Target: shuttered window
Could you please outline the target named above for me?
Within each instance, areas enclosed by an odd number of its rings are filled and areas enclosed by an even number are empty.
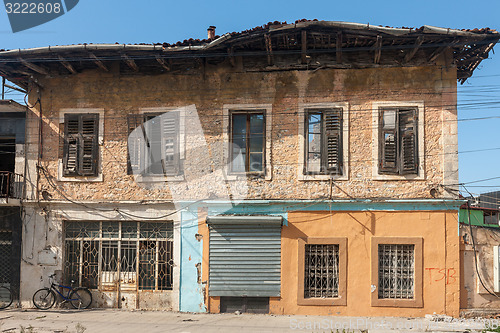
[[[417,108],[385,108],[380,110],[379,115],[379,173],[384,174],[418,174],[418,157],[417,124]]]
[[[305,167],[304,174],[326,174],[343,175],[343,154],[342,150],[343,113],[341,108],[328,109],[306,109],[306,119],[305,134],[306,146]]]
[[[64,176],[97,176],[98,148],[99,114],[65,114],[64,133],[63,162],[63,172]]]
[[[169,112],[161,114],[141,114],[128,116],[128,174],[155,175],[178,175],[180,171],[179,144],[179,120],[177,112]]]

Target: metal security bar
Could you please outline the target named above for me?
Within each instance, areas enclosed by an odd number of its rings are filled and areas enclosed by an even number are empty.
[[[11,273],[12,273],[11,267],[12,267],[11,261],[12,253],[12,231],[0,230],[0,285],[10,286],[12,277]]]
[[[173,222],[76,222],[68,221],[65,225],[65,281],[73,279],[90,288],[99,288],[105,290],[115,290],[119,284],[121,289],[137,290],[171,290],[173,286]]]
[[[378,284],[378,293],[379,299],[414,299],[414,272],[415,268],[414,249],[414,244],[408,244],[404,245],[398,244],[380,244],[378,247],[379,261]]]
[[[333,244],[321,245],[323,244],[305,244],[305,259],[304,298],[329,298],[338,297],[339,287],[339,245]]]
[[[6,171],[0,171],[0,198],[13,198],[20,199],[24,197],[24,179],[21,175]]]

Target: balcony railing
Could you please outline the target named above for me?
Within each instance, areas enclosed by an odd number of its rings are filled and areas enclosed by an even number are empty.
[[[21,175],[6,171],[0,171],[0,198],[13,199],[22,199],[24,195],[24,177]]]

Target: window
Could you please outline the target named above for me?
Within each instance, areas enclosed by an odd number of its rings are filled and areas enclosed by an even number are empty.
[[[179,153],[179,117],[177,112],[167,112],[165,113],[145,114],[129,115],[128,120],[128,174],[145,175],[177,175],[181,172]]]
[[[378,244],[378,258],[379,264],[378,275],[378,295],[379,299],[414,299],[414,271],[415,267],[414,252],[414,244]]]
[[[372,242],[372,306],[422,307],[422,238],[402,237],[373,237]]]
[[[379,173],[397,175],[418,174],[419,167],[418,154],[418,138],[417,140],[418,115],[417,108],[379,108]]]
[[[343,135],[342,109],[306,109],[305,144],[305,154],[304,173],[309,174],[326,174],[343,175],[343,156],[342,151],[343,145],[342,141]]]
[[[339,273],[339,246],[336,244],[306,244],[305,249],[304,298],[327,298],[338,297]]]
[[[231,150],[231,171],[235,173],[253,173],[260,174],[264,172],[265,156],[265,112],[262,110],[257,110],[253,111],[233,111],[231,114]]]
[[[344,238],[308,238],[306,239],[299,239],[299,277],[298,300],[298,305],[346,305],[345,293],[346,287],[346,262],[347,258],[346,251],[347,240]]]
[[[97,176],[98,168],[98,147],[99,125],[99,114],[90,113],[85,114],[68,113],[64,115],[64,135],[63,158],[63,176]]]
[[[85,286],[92,288],[100,288],[113,287],[119,279],[122,288],[127,287],[135,290],[136,286],[140,290],[172,290],[173,284],[173,226],[171,222],[105,222],[65,222],[65,259],[64,276],[66,281],[74,280]]]

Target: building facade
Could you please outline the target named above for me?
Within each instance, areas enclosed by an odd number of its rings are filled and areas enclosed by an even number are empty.
[[[29,91],[27,122],[27,184],[26,218],[37,221],[32,229],[23,228],[23,243],[32,245],[21,264],[21,303],[29,307],[33,292],[46,283],[48,274],[57,273],[60,280],[74,279],[93,290],[96,307],[155,308],[195,312],[220,312],[239,311],[284,314],[317,314],[375,316],[420,316],[434,312],[458,316],[460,307],[460,252],[458,235],[458,199],[455,186],[458,182],[456,84],[466,80],[500,37],[492,30],[464,31],[435,28],[397,29],[338,22],[306,21],[293,24],[271,24],[244,32],[214,36],[202,41],[190,40],[171,45],[81,45],[0,52],[0,71]],[[444,271],[447,279],[438,279]]]
[[[27,108],[11,100],[0,100],[0,284],[11,289],[15,301],[19,300],[20,280],[20,273],[22,238],[22,222],[23,212],[21,203],[24,198],[25,142],[25,120]]]

